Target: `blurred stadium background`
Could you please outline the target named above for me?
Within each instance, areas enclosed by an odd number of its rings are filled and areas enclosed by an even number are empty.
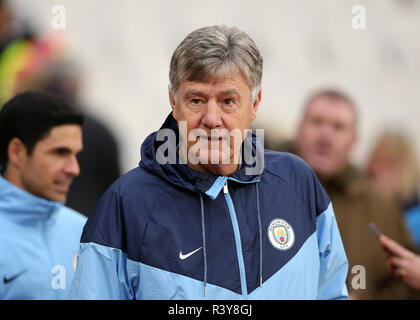
[[[362,163],[377,135],[387,128],[405,130],[420,151],[420,0],[385,0],[353,1],[322,0],[318,1],[298,0],[185,1],[87,0],[8,0],[16,18],[27,21],[39,35],[57,34],[64,41],[65,55],[77,63],[81,79],[81,99],[93,114],[104,121],[114,132],[120,145],[123,172],[138,165],[140,144],[148,134],[158,129],[170,110],[167,93],[169,64],[172,53],[181,40],[191,31],[202,26],[224,24],[237,26],[249,34],[256,42],[264,57],[263,96],[255,127],[264,128],[266,137],[279,140],[292,137],[302,110],[302,104],[312,91],[326,87],[338,88],[352,96],[358,104],[360,112],[359,142],[354,153],[354,162]],[[366,29],[352,29],[352,7],[359,4],[366,8]],[[57,4],[65,7],[66,29],[57,31],[50,24],[55,15],[52,10]]]

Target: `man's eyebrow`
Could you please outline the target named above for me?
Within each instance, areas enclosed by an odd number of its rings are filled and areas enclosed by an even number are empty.
[[[53,153],[55,152],[64,153],[72,153],[73,151],[72,149],[66,146],[55,146],[57,147],[52,147],[49,151]],[[77,153],[78,153],[82,151],[84,149],[78,149],[74,151]]]
[[[65,153],[71,152],[71,149],[65,146],[54,146],[50,148],[49,147],[49,152],[55,153],[53,152],[61,152],[59,153],[67,152]]]
[[[185,96],[191,95],[206,96],[204,95],[206,94],[201,91],[194,89],[189,89],[185,92]],[[227,89],[219,92],[219,94],[226,95],[232,94],[239,95],[239,92],[235,89]]]
[[[204,96],[206,95],[201,91],[194,89],[189,89],[185,92],[185,96],[191,95],[195,95]]]
[[[227,95],[232,94],[239,95],[238,91],[235,89],[228,89],[226,90],[222,90],[220,93],[223,95]]]

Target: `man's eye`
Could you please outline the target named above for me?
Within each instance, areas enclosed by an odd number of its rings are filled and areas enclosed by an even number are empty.
[[[191,102],[192,104],[197,105],[201,103],[201,100],[199,99],[192,99]]]
[[[340,131],[344,130],[345,126],[341,123],[335,123],[334,125],[334,129],[338,131]]]
[[[311,118],[310,121],[311,124],[316,125],[318,126],[322,124],[322,119],[318,118]]]
[[[230,105],[233,104],[233,103],[232,99],[224,99],[223,103],[226,105]]]
[[[60,156],[69,154],[70,152],[70,150],[66,148],[58,148],[54,150],[53,149],[53,153]]]

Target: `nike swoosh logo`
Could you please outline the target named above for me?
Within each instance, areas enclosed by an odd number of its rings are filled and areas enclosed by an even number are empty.
[[[179,256],[180,259],[183,260],[189,257],[201,249],[203,248],[201,247],[189,253],[184,255],[183,253],[182,255],[182,250],[180,251]]]
[[[4,284],[7,284],[13,281],[20,276],[26,272],[28,271],[26,270],[24,270],[8,278],[5,276],[4,275],[3,280]]]

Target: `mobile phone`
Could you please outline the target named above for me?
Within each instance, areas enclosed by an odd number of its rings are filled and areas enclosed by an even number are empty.
[[[383,234],[381,230],[377,227],[375,223],[371,222],[368,225],[372,232],[379,238],[379,236]],[[383,249],[389,254],[393,256],[400,256],[400,255],[391,250],[388,246],[384,247],[383,245]]]
[[[377,227],[375,223],[371,222],[368,225],[372,232],[378,237],[383,234],[381,230]]]

